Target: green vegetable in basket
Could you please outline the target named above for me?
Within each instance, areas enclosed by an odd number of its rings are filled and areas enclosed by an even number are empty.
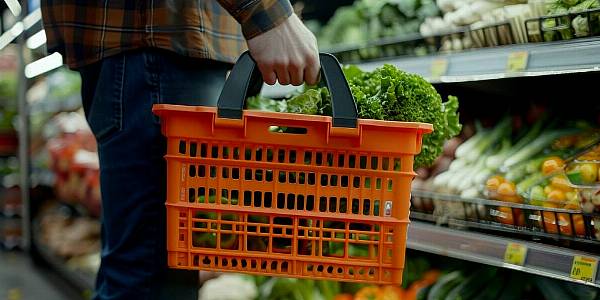
[[[217,234],[213,232],[192,232],[192,244],[196,247],[202,247],[215,248],[217,245]],[[218,213],[214,211],[198,211],[194,217],[198,219],[202,219],[203,221],[194,222],[194,227],[206,229],[210,225],[211,229],[216,230],[218,225],[214,222],[210,222],[210,220],[218,220]],[[233,234],[221,233],[220,249],[234,249],[236,245],[238,238],[237,234]],[[234,214],[221,213],[221,220],[228,221],[238,221],[238,216]],[[221,204],[228,204],[230,201],[232,205],[237,205],[238,199],[229,199],[225,197],[221,197]],[[221,224],[221,230],[233,230],[233,225],[229,224]],[[208,198],[208,202],[214,204],[216,200],[216,196],[211,194]],[[198,203],[205,203],[205,196],[198,196]]]
[[[385,65],[371,72],[364,72],[354,66],[344,68],[353,95],[355,99],[360,118],[397,121],[433,123],[434,133],[423,136],[423,144],[420,154],[415,156],[414,169],[431,165],[442,152],[443,145],[446,141],[460,133],[462,126],[459,121],[458,108],[459,103],[457,97],[449,96],[447,102],[442,102],[441,97],[432,85],[419,75],[404,72],[392,65]],[[286,112],[329,115],[331,111],[330,97],[326,88],[308,88],[305,92],[286,101]],[[274,106],[270,99],[258,97],[252,97],[248,101],[253,104],[248,107],[278,112],[279,106]],[[256,104],[256,102],[264,102],[264,104]]]

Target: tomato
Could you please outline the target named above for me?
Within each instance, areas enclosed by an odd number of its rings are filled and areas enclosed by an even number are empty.
[[[500,184],[497,191],[497,195],[496,199],[500,201],[515,203],[523,203],[523,200],[517,193],[515,184],[507,181]]]
[[[515,196],[516,194],[516,188],[514,183],[510,182],[502,182],[498,187],[498,193],[502,196]]]
[[[551,157],[547,159],[542,163],[542,173],[545,175],[549,175],[563,168],[564,166],[564,162],[561,158],[557,157]]]
[[[505,182],[504,178],[502,176],[497,175],[490,177],[486,182],[486,187],[488,191],[497,191],[497,190],[501,183]]]

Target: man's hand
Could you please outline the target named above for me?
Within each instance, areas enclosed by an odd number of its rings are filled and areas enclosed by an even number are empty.
[[[289,84],[300,85],[304,82],[308,84],[313,85],[318,82],[320,67],[316,38],[304,25],[294,13],[288,19],[276,27],[266,32],[247,41],[250,53],[256,62],[258,67],[262,74],[265,83],[272,85],[278,80],[280,84],[285,85]]]

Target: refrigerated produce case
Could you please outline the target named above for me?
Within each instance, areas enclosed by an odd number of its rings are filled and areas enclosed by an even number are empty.
[[[421,75],[433,84],[444,98],[448,95],[457,95],[460,100],[461,118],[468,121],[483,120],[488,128],[497,123],[506,112],[523,113],[532,105],[546,107],[552,119],[565,119],[576,116],[600,127],[600,107],[595,98],[595,85],[600,77],[600,39],[591,27],[587,36],[565,34],[565,30],[575,31],[575,28],[552,28],[542,25],[547,18],[543,13],[536,17],[519,19],[518,25],[528,31],[516,31],[514,21],[489,23],[485,25],[461,27],[427,36],[418,34],[372,40],[361,45],[335,45],[330,49],[342,63],[352,63],[364,70],[370,71],[384,64],[391,64],[405,71]],[[468,196],[418,189],[414,189],[407,246],[416,257],[423,252],[433,254],[437,257],[451,257],[464,261],[532,274],[573,284],[600,288],[600,279],[596,276],[600,250],[595,220],[598,216],[596,211],[582,211],[581,207],[547,207],[525,203],[508,203],[482,195]],[[93,274],[81,268],[66,268],[65,260],[41,241],[40,219],[31,218],[31,249],[38,260],[48,263],[78,288],[89,291],[93,283]],[[62,202],[53,207],[65,218],[72,218],[69,225],[78,218],[92,216],[83,205]],[[541,227],[519,224],[517,212],[526,216],[553,217],[556,230]],[[262,93],[264,97],[280,98],[295,92],[295,87],[265,86]],[[463,42],[470,37],[471,46],[448,50],[442,49],[446,39]],[[569,18],[570,23],[581,15],[587,18],[595,17],[595,11],[569,14],[555,18]],[[28,212],[37,213],[43,201],[26,201]],[[436,206],[457,208],[457,213],[434,212]],[[512,222],[498,222],[498,215],[512,215]],[[559,227],[559,218],[567,218],[570,229]],[[551,37],[543,31],[562,30]],[[582,230],[574,226],[580,218],[583,222]],[[540,42],[539,36],[546,36],[546,42]],[[583,262],[588,265],[584,268],[576,267]],[[32,82],[21,83],[30,87]]]
[[[551,112],[551,118],[565,119],[575,116],[588,120],[597,127],[599,106],[593,100],[594,90],[586,87],[592,87],[600,75],[600,39],[592,37],[542,43],[532,43],[505,45],[454,53],[440,53],[434,49],[427,55],[389,51],[385,49],[397,44],[416,43],[425,39],[420,38],[395,41],[378,41],[345,49],[334,48],[332,52],[340,56],[341,61],[358,65],[361,69],[369,71],[386,64],[392,64],[405,71],[418,74],[428,79],[442,95],[457,95],[460,100],[462,118],[466,120],[479,118],[498,121],[505,112],[524,110],[524,104],[534,104],[548,107]],[[581,207],[547,207],[518,203],[508,203],[480,196],[464,196],[413,189],[413,199],[421,203],[431,203],[429,208],[414,204],[411,208],[411,224],[409,228],[408,248],[546,276],[593,286],[600,287],[600,281],[594,277],[586,281],[577,279],[573,267],[582,256],[590,258],[594,263],[599,257],[600,250],[594,213],[582,212]],[[536,227],[490,220],[490,213],[503,214],[503,210],[524,212],[532,216],[539,216],[538,222],[541,226]],[[518,264],[507,263],[506,258],[507,249],[516,245],[527,251],[524,260]],[[277,86],[264,88],[263,96],[272,98],[283,97],[295,92],[293,88]],[[440,212],[433,213],[434,202],[444,206],[455,206],[463,217],[458,217]],[[563,217],[568,221],[569,226],[559,226]],[[464,217],[470,212],[474,213],[472,217]],[[577,225],[580,219],[584,226]],[[353,52],[358,55],[346,55]],[[595,262],[592,269],[597,269]],[[546,221],[540,219],[548,217]]]

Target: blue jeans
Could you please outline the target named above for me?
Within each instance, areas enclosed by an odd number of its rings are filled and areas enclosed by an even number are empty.
[[[197,299],[198,273],[193,271],[168,270],[166,261],[166,217],[165,202],[166,176],[164,156],[166,149],[166,142],[160,131],[159,119],[151,112],[152,105],[160,103],[215,106],[230,65],[212,61],[187,58],[168,52],[156,49],[143,49],[107,58],[96,64],[81,69],[83,105],[86,117],[98,143],[102,200],[102,259],[97,281],[95,299]]]

